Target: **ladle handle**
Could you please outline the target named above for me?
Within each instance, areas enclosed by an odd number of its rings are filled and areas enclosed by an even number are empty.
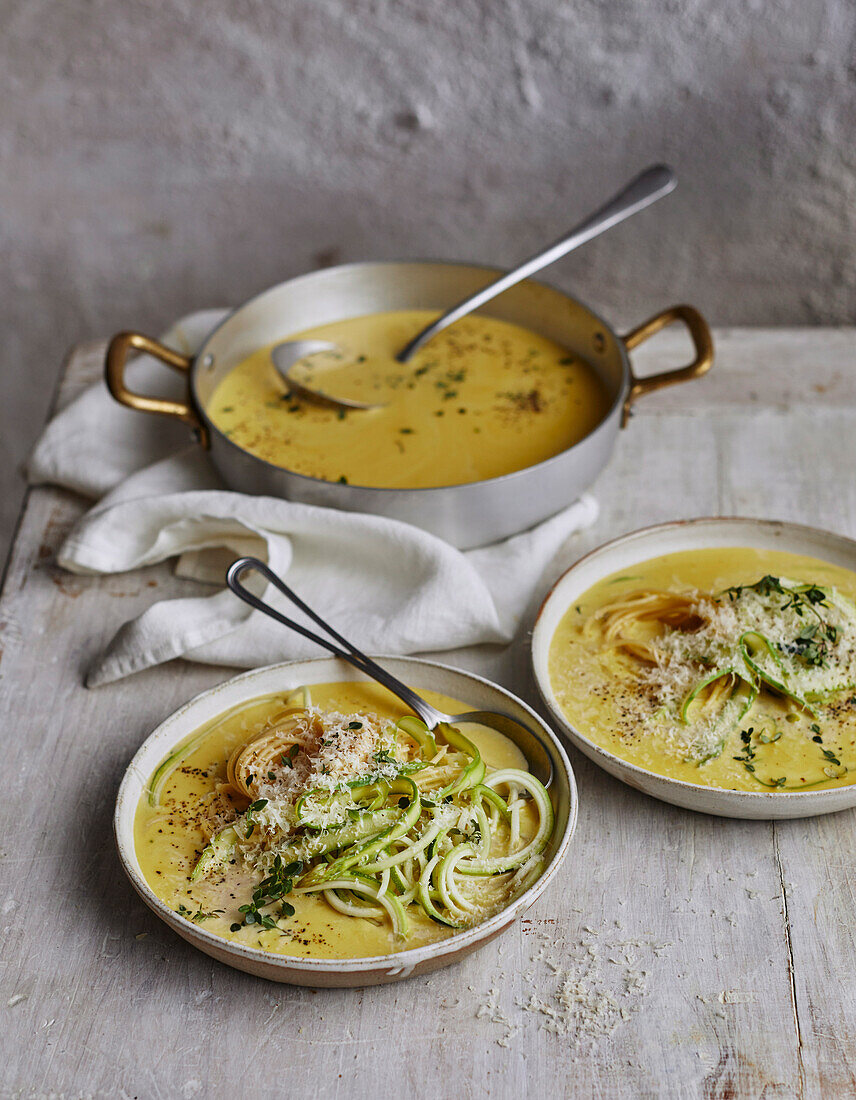
[[[415,337],[396,357],[399,362],[405,362],[430,339],[455,321],[478,308],[512,286],[559,259],[569,252],[642,210],[670,192],[676,187],[677,181],[672,169],[665,165],[657,165],[648,168],[632,180],[610,200],[557,241],[453,307]]]
[[[409,688],[363,653],[335,630],[318,615],[280,578],[264,562],[252,557],[244,557],[233,562],[226,574],[226,585],[243,601],[349,663],[384,686],[399,698],[432,729],[446,717]],[[308,617],[328,634],[326,638],[284,615],[258,597],[241,583],[242,575],[251,570],[257,572],[273,585]]]

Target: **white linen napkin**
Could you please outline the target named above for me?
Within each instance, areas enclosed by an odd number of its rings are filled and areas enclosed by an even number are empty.
[[[56,483],[102,499],[74,526],[57,556],[60,566],[77,573],[123,573],[177,556],[179,575],[222,586],[226,567],[237,555],[251,554],[262,559],[346,637],[368,653],[404,654],[511,641],[543,572],[571,536],[594,522],[598,506],[589,495],[530,531],[492,546],[464,552],[413,526],[395,520],[226,491],[199,446],[186,447],[186,432],[162,419],[134,413],[115,404],[103,385],[94,386],[58,413],[38,442],[29,466],[30,481]],[[178,656],[207,663],[249,667],[322,653],[316,645],[251,609],[225,588],[212,595],[159,601],[121,628],[87,675],[88,686],[106,683]],[[208,311],[183,319],[162,339],[190,355],[224,313]],[[130,385],[164,392],[162,366],[143,356],[129,368]],[[277,593],[268,589],[264,597],[282,609],[295,610]]]

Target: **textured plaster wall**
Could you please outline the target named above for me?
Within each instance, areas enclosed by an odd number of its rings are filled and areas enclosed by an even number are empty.
[[[45,413],[61,358],[69,343],[130,325],[156,332],[181,311],[238,301],[267,284],[313,267],[360,258],[428,255],[509,264],[559,233],[630,174],[651,160],[667,159],[679,170],[680,188],[669,199],[557,266],[550,275],[623,325],[677,298],[697,303],[715,323],[853,322],[856,318],[856,48],[856,6],[852,0],[147,0],[0,0],[0,463],[4,530],[16,512],[21,483],[9,474],[25,455]]]

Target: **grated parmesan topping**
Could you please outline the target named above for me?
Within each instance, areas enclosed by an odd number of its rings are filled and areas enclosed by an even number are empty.
[[[251,865],[265,865],[272,844],[286,843],[299,826],[295,814],[296,803],[308,790],[319,789],[348,794],[348,783],[358,778],[391,779],[398,775],[402,764],[409,759],[407,751],[398,741],[396,722],[361,712],[345,714],[309,706],[290,732],[301,746],[289,767],[278,768],[273,777],[257,783],[259,798],[267,801],[263,808],[253,812],[253,819],[258,826],[249,839],[242,838],[240,844],[245,860]],[[321,811],[312,819],[320,828],[338,821],[350,803],[346,800],[326,816]]]
[[[577,939],[566,939],[561,929],[553,927],[548,931],[534,928],[536,924],[556,926],[556,918],[536,921],[523,920],[523,933],[535,947],[526,969],[516,969],[513,983],[504,972],[495,976],[488,990],[482,996],[474,1016],[502,1029],[495,1041],[499,1047],[509,1048],[521,1032],[531,1043],[533,1026],[562,1039],[572,1060],[588,1056],[643,1009],[649,989],[650,968],[671,944],[648,938],[628,938],[617,920],[612,928],[595,929],[586,924]],[[523,995],[512,996],[511,989],[523,985]]]
[[[684,722],[681,710],[693,691],[707,680],[732,671],[734,689],[742,679],[747,686],[756,679],[741,651],[741,638],[748,634],[758,645],[752,657],[764,674],[786,686],[799,697],[824,698],[839,690],[856,686],[856,606],[835,589],[810,585],[784,578],[764,578],[755,585],[735,588],[715,597],[697,592],[686,593],[695,603],[701,625],[696,629],[664,628],[652,635],[651,623],[636,626],[654,662],[650,665],[634,662],[630,679],[615,680],[614,655],[607,649],[600,654],[620,713],[619,733],[632,740],[642,729],[652,732],[676,757],[701,762],[720,752],[725,736],[740,720],[747,707],[747,696],[736,691],[713,706],[695,705]],[[590,680],[593,691],[603,693],[602,680],[595,683],[583,664],[573,675]],[[810,587],[824,601],[794,600],[794,593],[804,593]],[[814,654],[808,660],[806,646],[816,645]]]
[[[715,599],[699,597],[698,608],[705,625],[695,631],[669,630],[651,643],[658,663],[642,677],[654,690],[661,706],[670,713],[677,709],[702,676],[732,668],[745,672],[745,664],[739,650],[740,638],[747,632],[757,632],[769,640],[802,693],[817,694],[832,691],[856,682],[856,618],[852,605],[832,589],[824,589],[827,599],[822,609],[823,621],[834,628],[836,636],[823,663],[807,667],[790,659],[794,639],[816,623],[808,611],[785,605],[788,597],[776,592],[764,594],[745,586],[731,599],[727,594]],[[729,701],[717,714],[699,716],[687,725],[674,722],[672,713],[659,717],[658,732],[665,732],[671,742],[687,755],[702,758],[716,751],[725,730],[737,721],[744,704],[738,699]],[[762,654],[758,661],[773,675],[783,675],[769,654]],[[779,581],[786,594],[800,583],[783,578]]]

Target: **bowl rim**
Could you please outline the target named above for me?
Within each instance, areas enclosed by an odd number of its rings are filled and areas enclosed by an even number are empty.
[[[196,707],[225,688],[251,682],[264,674],[300,666],[325,664],[345,668],[357,679],[361,674],[335,657],[320,657],[280,662],[246,671],[196,694],[167,716],[147,735],[124,770],[118,791],[113,816],[113,833],[121,864],[132,885],[145,903],[167,924],[181,934],[192,930],[192,936],[223,953],[237,956],[246,961],[283,970],[327,974],[345,971],[353,973],[399,970],[403,978],[425,961],[452,955],[496,935],[533,904],[554,878],[567,854],[578,820],[578,792],[574,772],[560,740],[544,720],[524,701],[507,689],[475,673],[431,660],[407,656],[379,655],[374,660],[405,662],[419,668],[429,667],[463,676],[495,691],[522,708],[551,746],[567,778],[569,794],[568,821],[549,862],[534,883],[508,905],[480,924],[428,945],[374,956],[325,959],[280,954],[237,943],[185,921],[153,892],[139,869],[133,830],[140,794],[130,792],[136,784],[144,783],[140,762],[150,750],[151,742],[169,725],[177,723],[181,733],[164,746],[164,751],[190,734],[194,728],[180,725]],[[123,840],[121,826],[129,814],[131,828],[129,845]],[[242,699],[248,700],[254,697],[250,691]]]
[[[331,273],[368,267],[426,265],[478,269],[498,276],[507,270],[497,266],[460,261],[417,258],[353,261],[299,274],[263,289],[230,310],[207,334],[192,360],[188,378],[192,403],[208,432],[216,435],[220,444],[226,444],[241,455],[250,457],[272,471],[298,478],[312,484],[384,494],[399,493],[422,494],[444,492],[509,481],[544,467],[570,455],[606,426],[624,405],[632,376],[629,353],[623,338],[603,317],[584,302],[546,280],[530,278],[520,281],[545,288],[562,296],[588,313],[615,339],[622,366],[622,375],[614,398],[598,423],[584,436],[569,447],[537,463],[493,477],[455,484],[406,488],[391,486],[368,486],[350,482],[343,484],[301,473],[290,468],[276,465],[236,443],[222,432],[210,417],[198,394],[197,385],[197,372],[212,339],[241,312],[269,293],[284,287],[315,279]]]
[[[817,527],[784,520],[738,516],[700,516],[644,526],[603,543],[578,559],[558,577],[541,603],[534,622],[530,646],[530,661],[539,694],[551,718],[559,724],[573,742],[584,744],[586,754],[601,767],[598,757],[610,762],[617,771],[626,772],[638,781],[630,785],[651,795],[640,783],[662,785],[665,789],[683,792],[690,800],[699,792],[710,793],[725,805],[761,807],[770,806],[795,807],[808,800],[816,802],[830,796],[842,797],[842,792],[853,787],[856,801],[856,783],[820,790],[784,791],[743,791],[691,783],[645,769],[611,752],[589,738],[573,725],[560,709],[553,693],[546,660],[553,635],[545,639],[545,613],[566,578],[584,564],[624,544],[678,530],[709,525],[721,525],[739,530],[750,526],[831,539],[852,552],[856,566],[856,539]],[[640,562],[661,556],[654,553],[638,558]],[[606,570],[593,584],[610,574]],[[542,644],[545,660],[539,657]]]

